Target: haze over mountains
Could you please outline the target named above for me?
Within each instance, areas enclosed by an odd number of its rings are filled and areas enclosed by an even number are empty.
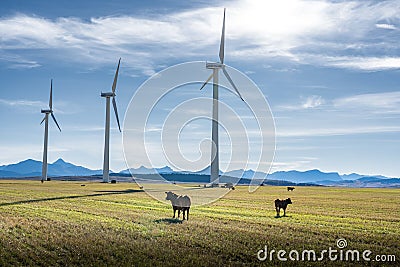
[[[298,171],[278,171],[268,175],[262,172],[255,172],[252,170],[244,170],[240,169],[227,172],[222,175],[225,177],[230,177],[234,179],[240,178],[245,183],[251,179],[255,179],[261,184],[266,177],[267,180],[284,181],[294,183],[303,183],[334,186],[359,187],[400,187],[400,178],[390,178],[378,175],[374,176],[367,176],[354,173],[341,175],[335,172],[324,173],[318,170]],[[158,173],[162,175],[167,175],[181,177],[180,180],[186,177],[192,182],[194,181],[203,182],[208,179],[203,178],[210,173],[210,167],[204,169],[196,172],[184,171],[186,172],[176,172],[167,166],[155,169],[142,167],[123,170],[117,174],[113,173],[115,175],[127,175],[131,174],[135,175],[149,175]],[[29,159],[15,164],[6,165],[0,166],[0,178],[16,178],[40,176],[41,174],[42,162]],[[86,176],[101,175],[103,170],[93,170],[66,162],[59,158],[58,160],[48,165],[48,170],[49,176]]]

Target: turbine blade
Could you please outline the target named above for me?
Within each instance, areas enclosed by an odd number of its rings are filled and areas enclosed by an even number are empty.
[[[53,113],[51,113],[51,115],[55,123],[60,131],[61,133],[61,129]]]
[[[121,58],[120,57],[118,64],[114,79],[114,81],[112,87],[112,92],[115,93],[117,82],[117,81],[119,70]]]
[[[46,115],[42,120],[40,124],[41,124],[45,121],[46,117]]]
[[[242,99],[243,102],[244,100],[241,95],[237,88],[233,82],[227,71],[226,72],[225,68],[222,68],[223,72],[228,80],[229,82],[235,90],[240,98]]]
[[[223,65],[224,61],[224,50],[225,34],[225,10],[226,10],[224,7],[224,11],[223,24],[221,37],[220,48],[219,55],[220,61]]]
[[[50,91],[49,106],[50,110],[52,110],[52,78],[51,81],[51,86]]]
[[[115,97],[113,97],[112,103],[113,101],[113,106],[116,117],[117,122],[120,133],[121,131],[120,124],[118,114],[116,102]]]
[[[210,81],[213,76],[213,74],[211,74],[207,80],[205,82],[200,89],[201,91],[203,89],[206,84]]]

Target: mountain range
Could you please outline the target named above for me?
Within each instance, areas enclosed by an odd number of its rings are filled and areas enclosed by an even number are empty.
[[[41,176],[42,168],[42,162],[31,159],[27,159],[27,160],[14,164],[0,166],[0,177],[24,177]],[[48,176],[88,176],[93,175],[102,174],[102,170],[93,170],[80,166],[79,166],[66,162],[61,158],[56,161],[52,163],[48,164]]]
[[[246,170],[240,169],[224,173],[220,172],[227,180],[231,179],[243,183],[247,183],[254,178],[256,182],[260,184],[265,180],[282,181],[295,184],[313,184],[329,186],[362,187],[400,187],[400,178],[390,178],[380,175],[372,176],[368,176],[355,173],[341,175],[336,172],[322,172],[318,170],[298,171],[294,170],[290,171],[279,171],[269,174],[262,172],[256,172],[252,170]],[[160,168],[148,168],[141,166],[142,167],[123,170],[118,173],[112,173],[113,177],[119,175],[126,176],[130,174],[138,176],[159,174],[170,177],[179,177],[179,182],[182,178],[184,181],[195,181],[202,182],[207,181],[208,177],[203,177],[209,175],[210,171],[210,167],[197,171],[192,172],[188,171],[175,171],[167,166]],[[0,166],[0,178],[11,178],[34,177],[41,175],[42,162],[29,159],[15,164],[6,165]],[[66,162],[61,158],[56,161],[48,165],[48,175],[53,177],[68,176],[88,176],[101,175],[103,170],[93,170]]]

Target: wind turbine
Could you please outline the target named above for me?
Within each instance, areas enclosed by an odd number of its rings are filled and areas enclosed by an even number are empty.
[[[48,126],[49,114],[50,114],[61,133],[61,128],[57,122],[55,117],[53,113],[52,104],[52,78],[51,80],[50,94],[49,103],[49,109],[42,109],[41,112],[45,114],[45,116],[41,122],[41,125],[44,121],[45,123],[44,144],[43,156],[42,171],[42,176],[41,181],[43,182],[47,180],[48,162],[47,162],[48,142]]]
[[[218,76],[219,70],[221,70],[240,98],[244,101],[240,93],[225,68],[224,61],[225,32],[225,7],[224,12],[223,23],[220,46],[219,54],[220,62],[206,62],[206,68],[212,70],[213,72],[202,86],[200,90],[213,78],[213,100],[212,123],[212,140],[213,142],[211,146],[211,164],[210,183],[218,182],[219,174],[219,153],[218,120]]]
[[[108,184],[109,180],[109,151],[110,129],[110,98],[112,97],[113,106],[119,130],[121,132],[120,124],[118,115],[116,102],[115,98],[116,94],[115,93],[118,75],[120,65],[121,57],[119,60],[112,87],[112,92],[109,92],[105,93],[101,92],[101,97],[105,97],[106,99],[106,111],[105,134],[104,156],[103,167],[103,182]]]

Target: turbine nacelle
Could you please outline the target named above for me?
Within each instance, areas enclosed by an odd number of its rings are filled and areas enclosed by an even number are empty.
[[[226,66],[222,63],[218,62],[206,62],[206,68],[209,69],[221,69],[225,67]]]
[[[107,92],[105,93],[101,92],[101,97],[113,97],[117,95],[113,92]]]
[[[53,110],[47,109],[41,109],[41,113],[48,114],[53,113]]]

